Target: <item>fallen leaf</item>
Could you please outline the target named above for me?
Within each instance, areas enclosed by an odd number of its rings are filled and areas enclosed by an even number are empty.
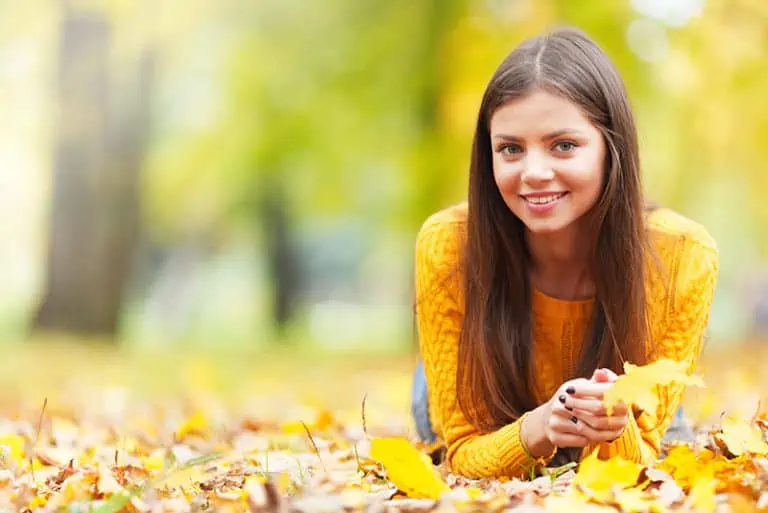
[[[670,507],[683,502],[686,498],[685,494],[678,484],[673,480],[666,481],[661,484],[656,492],[659,502],[666,507]]]
[[[25,441],[21,436],[14,434],[8,434],[0,436],[0,449],[4,458],[8,460],[13,461],[16,465],[20,465],[24,459],[25,455]]]
[[[573,481],[574,486],[601,500],[606,500],[615,488],[628,488],[636,485],[644,467],[634,462],[626,460],[618,456],[613,457],[607,460],[600,460],[596,451],[594,451],[582,460],[577,473]]]
[[[725,418],[722,423],[722,433],[715,435],[726,447],[731,454],[738,456],[747,453],[759,455],[764,455],[768,454],[768,445],[765,441],[761,430],[756,426],[739,419],[729,418]]]
[[[693,506],[694,510],[700,513],[714,513],[716,508],[715,491],[715,481],[714,477],[708,476],[700,476],[693,485],[689,495],[689,503]]]
[[[759,507],[751,498],[739,493],[729,494],[728,501],[728,505],[732,513],[759,513]]]
[[[712,467],[715,455],[711,450],[704,449],[696,453],[687,445],[679,445],[670,450],[666,458],[656,466],[657,468],[666,472],[673,476],[678,485],[685,490],[689,490],[693,485],[699,476],[712,471]]]
[[[402,491],[412,498],[426,498],[435,500],[439,499],[440,495],[450,490],[447,484],[440,478],[428,456],[420,452],[409,442],[402,438],[391,437],[387,438],[374,438],[371,442],[370,457],[382,464],[387,471],[389,479]]]
[[[38,495],[29,503],[28,508],[31,510],[45,506],[48,501],[47,496],[43,495]]]
[[[613,501],[620,507],[622,511],[634,513],[637,512],[646,512],[654,508],[658,509],[657,501],[655,497],[646,491],[636,488],[629,488],[616,491]]]
[[[704,387],[704,381],[698,376],[689,375],[687,369],[688,363],[667,359],[661,359],[647,365],[637,366],[625,361],[624,368],[625,374],[618,377],[617,381],[609,390],[604,393],[603,402],[606,408],[610,412],[614,406],[621,402],[628,404],[635,404],[644,411],[655,412],[658,400],[655,390],[657,386],[668,385],[673,382],[687,385]]]
[[[549,496],[545,499],[544,504],[546,511],[553,513],[572,513],[576,512],[583,513],[596,513],[615,512],[615,508],[611,506],[601,505],[587,502],[584,497],[573,493],[555,496]]]
[[[123,492],[123,487],[118,483],[110,469],[102,467],[99,470],[97,485],[98,492],[107,496]]]
[[[179,427],[176,434],[178,440],[183,440],[189,436],[193,435],[206,436],[211,428],[207,417],[202,412],[197,411],[185,420]]]

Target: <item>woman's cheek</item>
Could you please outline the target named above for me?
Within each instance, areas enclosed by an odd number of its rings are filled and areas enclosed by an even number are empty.
[[[494,176],[497,186],[502,194],[503,195],[517,195],[518,184],[520,175],[514,163],[498,162],[498,161],[494,163]]]

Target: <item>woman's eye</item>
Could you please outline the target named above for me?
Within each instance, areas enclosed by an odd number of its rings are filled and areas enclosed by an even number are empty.
[[[568,141],[562,141],[560,142],[559,142],[555,145],[555,149],[560,152],[569,152],[576,148],[576,144],[572,142]]]
[[[501,154],[514,155],[522,153],[522,149],[519,145],[511,144],[507,144],[503,146],[498,150]]]

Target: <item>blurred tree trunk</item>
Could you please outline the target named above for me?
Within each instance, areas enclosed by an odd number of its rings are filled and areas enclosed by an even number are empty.
[[[266,176],[257,201],[267,255],[267,261],[272,283],[272,317],[279,334],[284,334],[285,330],[294,316],[298,305],[298,298],[300,294],[301,274],[299,258],[293,237],[293,230],[289,205],[284,191],[285,187],[279,176]]]
[[[110,98],[109,92],[114,83],[110,80],[108,56],[111,34],[110,27],[102,14],[65,9],[61,25],[58,88],[59,115],[57,121],[58,138],[55,150],[45,292],[34,322],[34,329],[108,335],[116,334],[121,306],[134,255],[139,227],[139,177],[148,122],[148,100],[152,77],[152,60],[147,54],[138,60],[138,71],[131,70],[118,95]]]

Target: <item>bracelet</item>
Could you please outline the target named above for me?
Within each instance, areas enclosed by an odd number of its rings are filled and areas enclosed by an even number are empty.
[[[523,421],[528,417],[531,412],[529,410],[519,418],[520,426],[518,433],[519,442],[525,453],[528,458],[541,466],[545,466],[556,455],[558,447],[554,446],[552,451],[549,455],[537,458],[533,456],[524,440],[522,436]]]

